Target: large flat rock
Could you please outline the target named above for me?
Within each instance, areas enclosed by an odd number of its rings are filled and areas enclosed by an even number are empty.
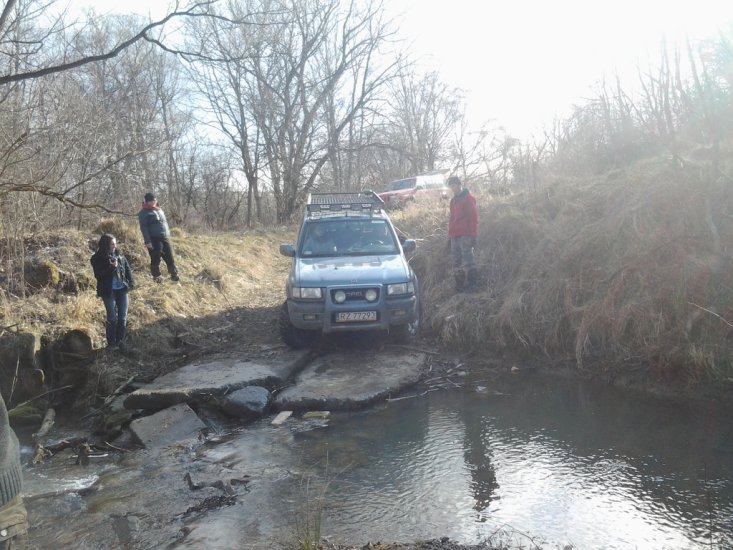
[[[398,351],[382,351],[371,354],[361,351],[352,353],[346,352],[337,352],[315,359],[300,374],[294,384],[281,392],[274,400],[275,408],[282,410],[348,410],[362,407],[385,398],[417,383],[420,379],[425,361],[425,355],[421,353]]]
[[[133,420],[130,425],[130,429],[136,439],[146,447],[160,447],[172,445],[187,439],[195,439],[206,426],[189,406],[185,404],[179,404],[145,417]]]
[[[187,365],[177,370],[157,378],[150,384],[133,392],[125,399],[124,406],[129,409],[160,409],[180,403],[203,401],[224,396],[234,391],[247,386],[261,386],[269,388],[280,386],[302,368],[310,360],[310,354],[306,352],[285,351],[276,359],[257,360],[221,359]]]

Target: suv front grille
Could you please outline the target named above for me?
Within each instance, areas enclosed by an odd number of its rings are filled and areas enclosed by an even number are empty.
[[[339,289],[330,291],[332,301],[335,301],[334,298],[335,293],[339,290],[345,292],[346,296],[346,302],[366,301],[365,294],[371,288],[354,288],[352,289]],[[380,289],[377,287],[372,289],[377,292],[377,298],[375,302],[379,301]]]

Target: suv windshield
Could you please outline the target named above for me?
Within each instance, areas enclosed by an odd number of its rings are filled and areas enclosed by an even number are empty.
[[[305,225],[299,251],[301,257],[316,257],[389,254],[399,254],[399,249],[394,236],[386,220],[367,218],[363,219],[351,218],[345,218],[337,220],[313,220]]]
[[[408,189],[415,187],[417,179],[413,177],[401,180],[394,181],[387,185],[384,192],[391,191],[403,190]]]

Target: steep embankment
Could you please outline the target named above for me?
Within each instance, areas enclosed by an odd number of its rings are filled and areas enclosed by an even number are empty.
[[[596,177],[558,180],[548,188],[496,199],[476,191],[482,211],[478,253],[480,265],[480,291],[474,294],[454,294],[446,233],[447,203],[414,205],[392,216],[400,232],[420,241],[412,262],[421,277],[426,339],[481,357],[499,350],[521,351],[550,365],[569,366],[577,373],[679,393],[694,390],[728,394],[733,378],[733,286],[730,281],[733,234],[733,203],[727,178],[715,177],[692,162],[682,166],[670,159],[655,159]],[[152,283],[147,271],[147,258],[136,227],[106,220],[93,233],[66,232],[28,241],[26,298],[18,290],[18,274],[9,277],[2,303],[2,326],[34,330],[52,339],[74,328],[89,334],[95,349],[103,346],[103,306],[88,283],[92,273],[87,262],[101,231],[113,232],[136,269],[138,286],[131,298],[130,321],[132,352],[126,356],[97,353],[93,392],[103,396],[133,373],[148,380],[200,355],[233,348],[263,353],[280,342],[275,323],[289,260],[278,255],[278,243],[294,240],[294,229],[222,234],[193,235],[177,230],[173,239],[182,274],[182,285]],[[56,268],[56,278],[43,283]]]
[[[293,239],[293,233],[283,230],[193,235],[174,229],[173,242],[181,274],[181,285],[166,280],[157,285],[149,275],[148,258],[137,227],[118,221],[105,220],[91,232],[65,231],[36,237],[26,242],[25,278],[18,272],[6,275],[6,288],[13,290],[2,294],[0,323],[11,350],[18,333],[28,332],[36,336],[41,348],[35,360],[23,361],[20,370],[41,367],[46,371],[46,386],[59,384],[51,379],[67,359],[77,360],[73,370],[88,369],[88,376],[74,377],[73,384],[86,377],[88,398],[108,394],[133,374],[140,380],[149,380],[201,355],[232,349],[268,353],[261,347],[278,339],[275,322],[276,312],[281,303],[288,260],[278,254],[278,243]],[[101,232],[111,232],[117,236],[119,247],[133,264],[136,287],[130,296],[129,327],[130,352],[125,355],[104,350],[104,307],[96,294],[89,260]],[[58,341],[71,331],[88,336],[93,349],[88,358],[60,356]],[[13,376],[12,364],[2,370],[9,378]]]
[[[427,239],[413,260],[421,273],[426,300],[427,323],[443,343],[481,352],[499,348],[521,348],[554,361],[574,364],[577,372],[674,391],[730,389],[733,378],[733,287],[731,283],[733,240],[733,202],[729,180],[692,163],[682,166],[674,159],[655,159],[593,178],[558,180],[549,188],[495,201],[482,196],[479,250],[481,292],[472,296],[451,296],[449,255],[445,252],[445,233],[437,232],[428,217],[400,220],[409,234]]]

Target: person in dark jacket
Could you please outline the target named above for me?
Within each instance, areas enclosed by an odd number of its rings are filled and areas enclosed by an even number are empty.
[[[26,533],[28,527],[27,518],[27,513],[20,494],[22,486],[22,475],[19,444],[16,435],[10,427],[5,403],[0,393],[0,550],[8,550],[15,548],[18,537]]]
[[[142,208],[138,214],[139,223],[143,238],[151,259],[150,270],[155,282],[162,282],[160,267],[160,260],[163,259],[166,265],[172,281],[176,282],[180,280],[174,258],[173,251],[170,240],[170,232],[164,211],[157,203],[157,197],[151,192],[145,194]]]
[[[126,258],[117,249],[116,238],[110,234],[105,234],[100,237],[98,248],[90,260],[97,283],[97,295],[102,298],[106,311],[106,320],[105,324],[107,345],[111,348],[119,347],[123,352],[126,348],[126,328],[129,303],[128,292],[134,289],[134,283],[131,266]]]
[[[463,185],[459,177],[451,176],[447,183],[453,194],[450,204],[450,215],[448,233],[453,259],[454,274],[457,292],[476,290],[477,272],[474,251],[478,234],[478,215],[475,197]]]

